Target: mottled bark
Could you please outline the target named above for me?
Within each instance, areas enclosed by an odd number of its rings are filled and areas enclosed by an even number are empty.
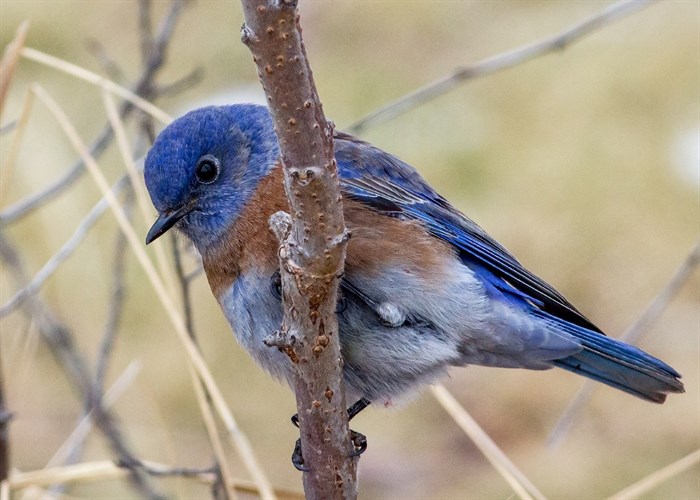
[[[279,139],[290,214],[279,213],[271,218],[271,226],[281,241],[280,258],[285,315],[282,328],[268,339],[268,344],[287,352],[296,369],[295,388],[305,466],[310,469],[304,473],[304,487],[307,498],[356,498],[356,458],[349,458],[352,449],[348,428],[337,320],[335,314],[338,280],[343,268],[347,240],[332,141],[332,125],[325,120],[303,45],[296,2],[277,0],[242,0],[246,23],[242,30],[242,38],[253,54]]]

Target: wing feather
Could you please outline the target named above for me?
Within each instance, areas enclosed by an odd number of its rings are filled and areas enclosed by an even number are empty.
[[[344,133],[336,133],[335,144],[341,187],[345,195],[389,216],[420,221],[431,234],[453,245],[457,250],[463,262],[500,292],[517,299],[523,300],[555,317],[598,332],[603,333],[584,316],[553,287],[526,269],[503,247],[474,222],[458,211],[428,185],[414,168],[395,157],[358,139]]]

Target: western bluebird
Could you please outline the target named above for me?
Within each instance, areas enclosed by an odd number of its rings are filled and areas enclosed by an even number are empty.
[[[335,132],[334,142],[346,224],[351,233],[339,296],[338,317],[347,396],[365,402],[385,402],[419,385],[435,381],[451,366],[479,365],[542,370],[557,367],[591,378],[651,402],[662,403],[668,393],[684,392],[679,373],[665,363],[635,347],[606,336],[555,289],[523,267],[506,249],[434,191],[414,168],[382,150],[346,134]],[[209,284],[241,345],[275,377],[291,380],[292,366],[286,355],[263,344],[263,339],[281,325],[284,310],[273,280],[278,270],[278,244],[268,227],[268,217],[279,210],[288,211],[278,159],[280,151],[267,108],[253,104],[198,108],[175,121],[159,135],[145,161],[145,182],[159,217],[147,235],[148,244],[175,225],[189,238],[200,253]]]

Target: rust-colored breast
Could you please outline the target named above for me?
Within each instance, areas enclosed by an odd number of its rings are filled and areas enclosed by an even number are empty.
[[[281,210],[288,211],[288,205],[284,191],[281,167],[277,167],[261,181],[258,188],[249,201],[235,223],[231,225],[219,244],[203,256],[204,267],[211,289],[217,297],[233,283],[239,275],[253,268],[269,270],[270,276],[278,266],[277,248],[278,244],[268,225],[268,219],[274,213]]]
[[[446,262],[453,257],[454,252],[448,244],[430,235],[419,222],[402,220],[385,216],[354,200],[344,199],[345,223],[352,234],[347,247],[346,274],[349,278],[353,273],[365,273],[377,277],[386,267],[401,268],[405,272],[423,272],[437,280],[447,269]],[[217,297],[233,283],[239,275],[253,269],[272,275],[278,266],[278,244],[268,225],[268,219],[274,213],[281,210],[289,211],[284,191],[281,167],[277,167],[263,180],[237,220],[229,229],[219,245],[203,255],[204,266],[212,291]]]

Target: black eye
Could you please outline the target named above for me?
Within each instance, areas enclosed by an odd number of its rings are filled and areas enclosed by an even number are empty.
[[[205,184],[209,184],[215,181],[219,174],[219,162],[213,155],[206,155],[200,159],[196,167],[196,176],[199,182]]]

